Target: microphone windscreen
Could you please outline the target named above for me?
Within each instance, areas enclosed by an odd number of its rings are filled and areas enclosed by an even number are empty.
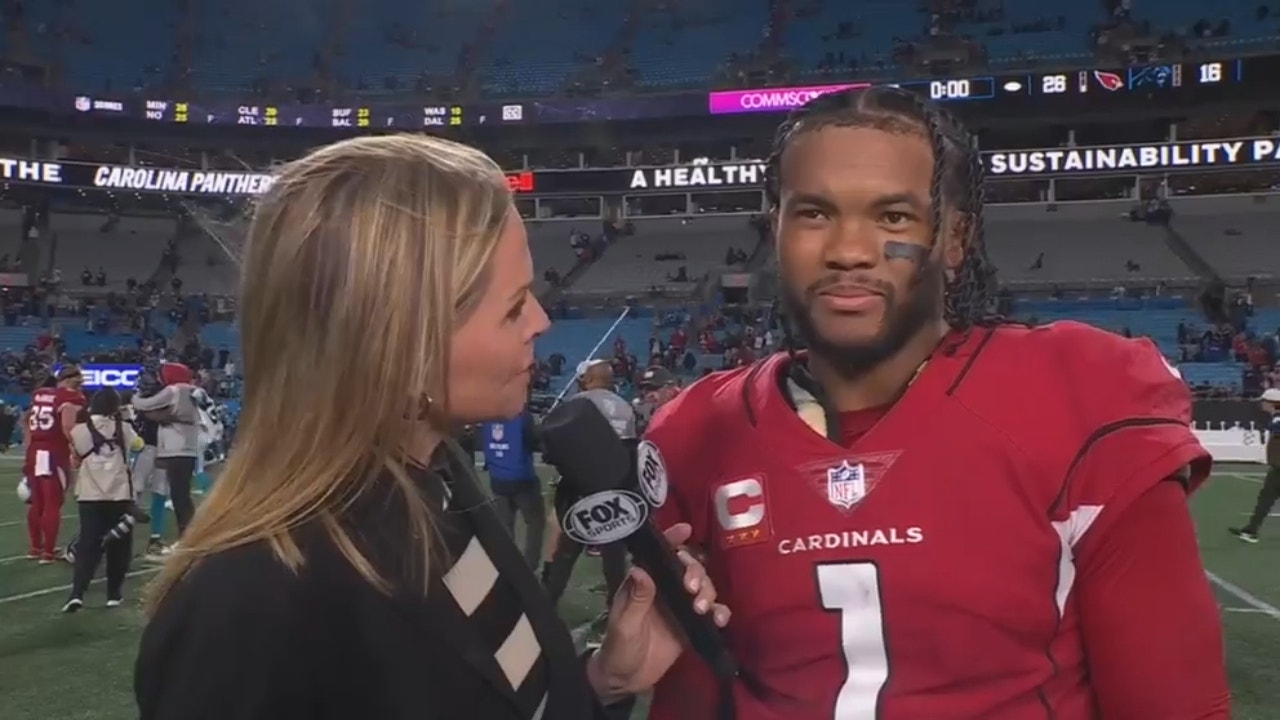
[[[567,482],[579,493],[584,495],[606,490],[625,489],[634,462],[631,454],[609,422],[593,402],[585,398],[574,398],[561,404],[546,415],[539,427],[539,432],[547,460],[562,474],[562,483]]]

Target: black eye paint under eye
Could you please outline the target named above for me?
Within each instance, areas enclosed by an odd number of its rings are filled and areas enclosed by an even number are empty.
[[[929,254],[930,248],[926,246],[894,240],[887,240],[884,245],[883,254],[886,259],[903,259],[922,264]]]

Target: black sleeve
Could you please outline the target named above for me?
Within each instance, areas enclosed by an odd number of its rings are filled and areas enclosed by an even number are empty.
[[[524,417],[523,430],[525,444],[530,452],[537,452],[540,448],[540,441],[532,414],[526,413]]]
[[[135,670],[135,690],[140,720],[277,720],[288,717],[319,717],[327,677],[341,660],[326,651],[323,628],[316,628],[300,581],[269,557],[247,557],[252,553],[267,555],[266,549],[252,546],[209,559],[169,592],[144,631]]]

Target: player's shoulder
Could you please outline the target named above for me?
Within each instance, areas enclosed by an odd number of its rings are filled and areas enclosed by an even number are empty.
[[[1164,356],[1157,345],[1149,337],[1130,338],[1076,321],[1061,321],[1037,327],[1013,326],[1001,329],[992,347],[1003,364],[1016,370],[1016,376],[1039,396],[1060,398],[1063,403],[1087,412],[1090,421],[1105,420],[1105,415],[1158,415],[1181,416],[1190,412],[1190,394],[1179,372]]]
[[[55,392],[55,399],[60,404],[64,404],[68,403],[80,405],[85,404],[85,398],[83,392],[69,388],[58,388]]]
[[[786,359],[786,354],[778,353],[761,359],[747,366],[711,373],[699,379],[683,389],[676,397],[657,410],[649,426],[649,432],[658,435],[680,432],[679,428],[701,425],[708,422],[722,422],[740,415],[745,416],[745,398],[752,392],[763,377],[773,377],[778,364]]]
[[[1063,320],[1036,327],[1015,327],[1012,332],[1025,346],[1046,351],[1065,361],[1087,365],[1101,360],[1137,359],[1163,360],[1158,347],[1147,337],[1130,338],[1081,322]]]

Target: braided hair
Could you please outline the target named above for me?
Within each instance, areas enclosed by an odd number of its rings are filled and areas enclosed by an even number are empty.
[[[765,191],[770,213],[779,211],[782,182],[781,164],[783,155],[797,136],[826,127],[866,127],[898,133],[922,134],[931,145],[934,167],[929,193],[933,233],[929,247],[930,251],[944,234],[945,210],[949,208],[964,215],[964,255],[959,267],[947,281],[944,293],[944,318],[955,330],[966,331],[975,326],[993,326],[1003,319],[992,312],[997,288],[996,272],[985,252],[983,216],[984,196],[983,187],[984,167],[972,136],[954,115],[916,94],[893,87],[881,86],[823,94],[792,112],[778,128],[767,163]]]

